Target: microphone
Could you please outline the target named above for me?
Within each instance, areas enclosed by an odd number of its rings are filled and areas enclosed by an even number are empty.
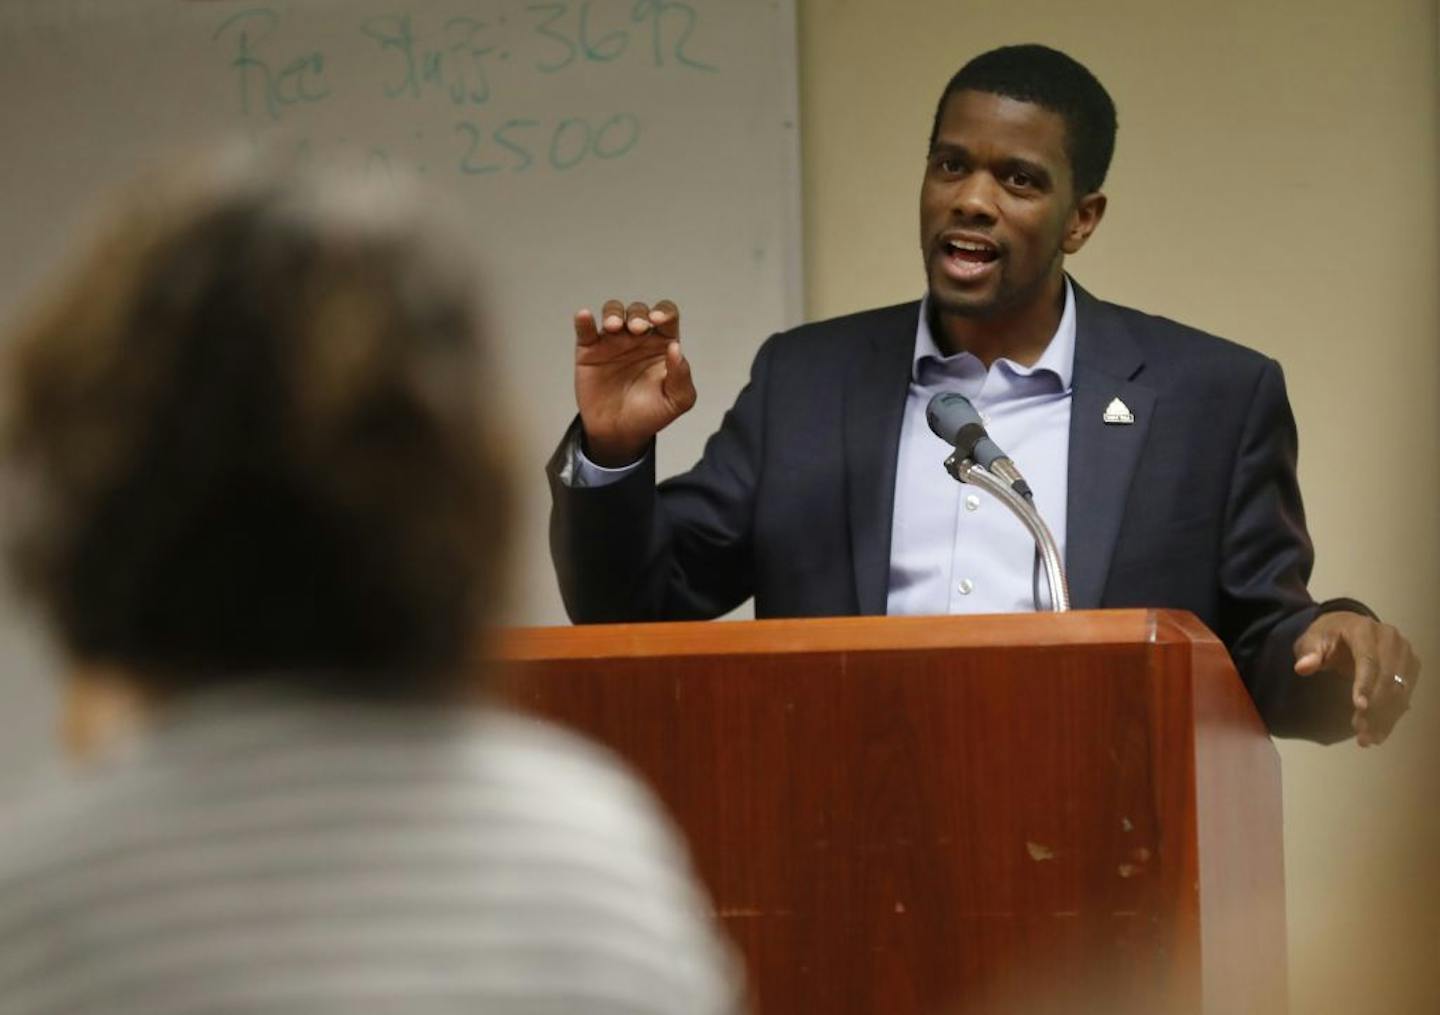
[[[1032,594],[1036,610],[1040,610],[1039,573],[1043,566],[1051,594],[1050,607],[1054,612],[1065,612],[1071,607],[1062,557],[1053,536],[1036,509],[1032,491],[1014,464],[988,435],[976,410],[967,398],[955,392],[943,392],[931,398],[926,411],[927,421],[935,435],[955,447],[955,453],[945,460],[945,469],[959,482],[973,484],[987,490],[1015,514],[1030,533],[1036,544],[1035,571],[1032,584]]]
[[[954,446],[960,459],[970,458],[1006,483],[1028,501],[1033,501],[1033,492],[1011,459],[998,447],[985,430],[978,413],[966,397],[954,392],[941,392],[933,397],[928,404],[926,412],[927,421],[935,435]]]

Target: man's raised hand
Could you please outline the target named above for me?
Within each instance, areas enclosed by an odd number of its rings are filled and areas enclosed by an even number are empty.
[[[673,302],[664,299],[651,306],[635,301],[626,306],[613,298],[603,305],[599,322],[587,308],[576,313],[574,323],[576,335],[575,388],[588,457],[599,466],[616,467],[636,462],[654,436],[695,404],[696,394],[689,366],[680,349],[679,310]]]

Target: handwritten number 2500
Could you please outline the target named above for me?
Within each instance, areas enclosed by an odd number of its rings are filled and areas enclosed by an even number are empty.
[[[610,62],[621,56],[629,46],[630,33],[622,28],[613,30],[596,39],[592,39],[591,18],[592,0],[584,0],[579,4],[577,30],[575,36],[567,35],[563,24],[573,5],[567,2],[531,3],[525,8],[538,18],[533,31],[551,42],[557,54],[554,58],[537,62],[536,67],[543,72],[552,73],[564,69],[580,58],[595,62]],[[658,67],[665,65],[664,39],[667,15],[679,19],[680,29],[673,46],[672,59],[677,63],[697,70],[716,71],[714,67],[687,55],[686,47],[698,23],[698,14],[691,5],[675,0],[636,0],[631,10],[630,21],[634,26],[649,24],[653,62]]]
[[[533,119],[510,119],[488,133],[477,123],[466,120],[455,123],[455,132],[468,139],[457,168],[466,176],[490,175],[507,168],[513,172],[524,172],[536,162],[535,144],[545,150],[549,165],[556,170],[570,170],[592,156],[605,161],[622,157],[634,149],[641,135],[640,120],[633,114],[621,113],[609,117],[596,127],[585,117],[566,117],[552,127]],[[486,152],[494,148],[503,149],[509,165],[486,160]]]

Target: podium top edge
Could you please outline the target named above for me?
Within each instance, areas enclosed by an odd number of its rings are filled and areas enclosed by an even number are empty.
[[[603,625],[507,628],[497,632],[491,648],[500,659],[516,661],[579,658],[786,654],[1020,647],[1025,648],[1130,644],[1175,644],[1217,641],[1192,613],[1171,610],[1123,609],[1069,612],[1065,614],[1003,614],[968,616],[847,617],[776,620],[677,622]]]

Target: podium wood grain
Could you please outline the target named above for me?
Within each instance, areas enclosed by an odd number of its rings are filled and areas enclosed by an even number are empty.
[[[1000,1012],[1282,1013],[1285,1008],[1285,929],[1278,758],[1222,646],[1188,614],[1133,610],[962,618],[864,618],[517,629],[502,634],[500,693],[522,707],[564,722],[611,746],[650,781],[687,837],[720,919],[742,950],[760,1011],[801,1015],[892,1015]]]

